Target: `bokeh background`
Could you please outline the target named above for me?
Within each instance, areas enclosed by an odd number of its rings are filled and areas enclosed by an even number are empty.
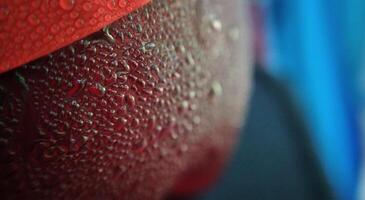
[[[365,0],[241,0],[250,5],[252,24],[255,73],[249,112],[242,131],[240,143],[231,161],[215,186],[193,198],[197,200],[234,200],[238,199],[249,200],[365,200],[365,66]]]
[[[251,2],[255,40],[256,63],[257,67],[262,69],[283,85],[288,92],[308,131],[309,140],[313,147],[313,151],[318,158],[320,166],[328,183],[336,198],[348,200],[356,199],[365,200],[364,189],[360,189],[362,185],[363,158],[365,114],[364,110],[365,80],[365,1],[358,0],[257,0]]]

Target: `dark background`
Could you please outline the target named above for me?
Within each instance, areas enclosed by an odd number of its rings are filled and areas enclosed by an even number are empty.
[[[250,104],[250,108],[245,126],[241,133],[240,143],[233,158],[227,167],[223,175],[215,186],[204,192],[188,198],[182,199],[203,200],[234,200],[238,199],[251,200],[323,200],[334,199],[333,195],[324,176],[309,139],[308,133],[285,88],[263,72],[259,70],[255,72],[254,88]]]

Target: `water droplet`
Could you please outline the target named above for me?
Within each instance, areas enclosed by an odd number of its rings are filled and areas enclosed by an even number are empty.
[[[188,109],[189,107],[189,102],[185,100],[183,101],[182,101],[178,109],[179,109],[180,112],[184,112],[183,111]]]
[[[193,65],[195,65],[195,61],[191,53],[189,53],[188,52],[187,57],[188,64]]]
[[[180,153],[184,153],[188,151],[188,146],[186,144],[182,144],[179,148]]]
[[[138,118],[134,118],[132,121],[132,122],[131,126],[134,127],[138,127],[140,123],[140,120]]]
[[[189,94],[188,94],[190,99],[192,99],[196,97],[196,92],[194,91],[190,91]]]
[[[128,105],[132,107],[135,106],[135,97],[132,95],[128,94],[125,96],[125,100]]]
[[[75,32],[75,28],[71,27],[69,27],[68,29],[67,27],[66,33],[70,35],[74,33]]]
[[[175,131],[171,131],[170,135],[172,139],[177,140],[178,139],[178,135]]]
[[[85,135],[83,135],[82,138],[84,142],[88,141],[89,139],[89,137]]]
[[[114,43],[115,43],[115,39],[110,33],[109,26],[107,26],[103,28],[103,31],[105,35],[109,42]]]
[[[118,5],[122,8],[126,7],[127,5],[127,4],[126,0],[119,0]]]
[[[82,27],[85,23],[86,22],[82,19],[78,19],[75,23],[75,26],[78,28]]]
[[[148,42],[143,44],[142,45],[142,51],[145,51],[143,52],[148,51],[149,51],[155,48],[156,46],[157,45],[153,42]]]
[[[77,108],[81,107],[79,106],[81,105],[76,102],[78,101],[73,100],[72,102],[71,100],[71,105]]]
[[[144,88],[146,84],[146,82],[144,80],[140,79],[139,78],[136,82],[137,86],[141,88]]]
[[[29,87],[24,77],[17,71],[15,73],[16,79],[25,90],[29,90]]]
[[[88,88],[89,93],[95,96],[99,96],[99,97],[104,95],[106,91],[106,88],[100,84],[98,83],[94,86],[92,86]]]
[[[161,148],[160,151],[160,158],[163,158],[167,156],[168,152],[165,148]]]
[[[212,19],[211,24],[212,28],[217,31],[221,31],[222,29],[222,24],[220,20],[216,19]]]
[[[198,116],[194,116],[193,119],[193,123],[196,125],[200,124],[201,120],[202,119]]]
[[[90,11],[93,7],[91,3],[87,2],[85,3],[84,3],[82,7],[84,11]]]
[[[213,97],[220,96],[223,94],[223,89],[220,83],[216,81],[215,81],[211,84],[211,88],[209,94],[209,95]]]
[[[89,23],[90,25],[94,25],[98,23],[96,19],[92,18],[94,19],[90,19]]]
[[[112,10],[116,9],[116,4],[115,0],[110,0],[109,2],[108,0],[107,7]]]
[[[62,9],[67,10],[72,10],[75,4],[75,0],[59,0],[59,5]]]
[[[141,33],[142,33],[143,29],[141,24],[137,24],[137,28],[136,26],[138,32]]]

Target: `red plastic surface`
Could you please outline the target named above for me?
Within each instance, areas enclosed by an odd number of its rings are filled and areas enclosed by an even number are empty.
[[[0,0],[0,73],[13,69],[32,60],[36,59],[82,38],[101,29],[103,27],[149,2],[151,0],[31,0]]]

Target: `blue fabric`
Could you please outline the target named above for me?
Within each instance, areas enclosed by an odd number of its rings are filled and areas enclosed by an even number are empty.
[[[360,68],[360,63],[364,33],[365,24],[365,1],[357,0],[338,1],[316,0],[261,0],[261,5],[264,9],[266,32],[267,55],[266,60],[270,71],[287,85],[295,95],[310,126],[312,138],[326,174],[334,190],[340,199],[351,200],[355,198],[361,162],[360,137],[358,118],[359,105],[356,85],[354,78]]]

